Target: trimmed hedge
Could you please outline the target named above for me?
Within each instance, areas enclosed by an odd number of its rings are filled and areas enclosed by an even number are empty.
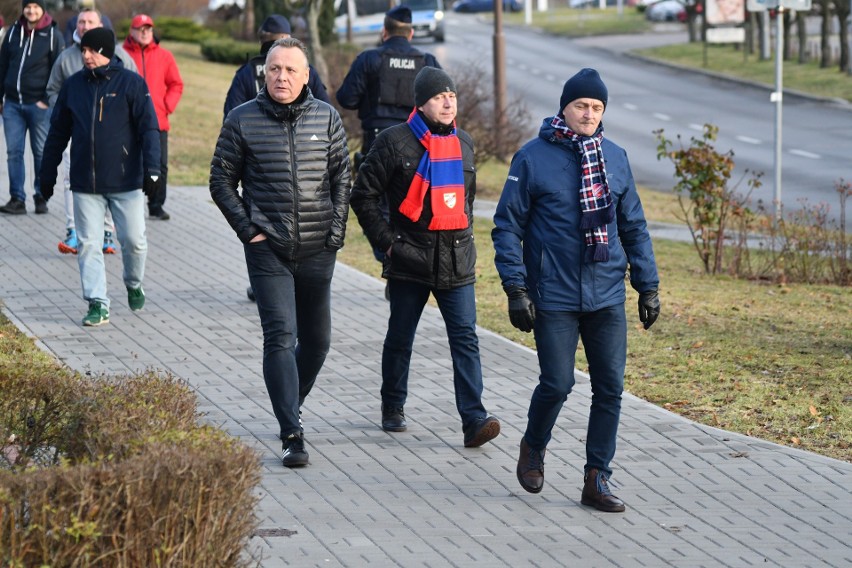
[[[257,525],[255,489],[261,480],[258,454],[217,428],[199,425],[195,395],[184,382],[152,373],[118,377],[85,377],[54,364],[24,364],[0,357],[0,566],[255,566],[244,550]]]
[[[215,38],[202,41],[200,45],[202,55],[209,61],[232,64],[241,64],[245,63],[252,57],[260,52],[260,45],[256,42],[237,41],[232,39],[224,38]]]

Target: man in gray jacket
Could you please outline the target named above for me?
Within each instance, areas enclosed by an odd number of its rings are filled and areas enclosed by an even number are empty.
[[[330,291],[337,250],[343,246],[349,207],[350,177],[349,153],[341,118],[333,107],[314,98],[308,89],[309,67],[305,46],[296,38],[278,39],[267,52],[264,87],[254,99],[232,110],[225,119],[211,163],[210,194],[243,244],[250,281],[255,295],[264,336],[263,374],[283,443],[282,464],[288,468],[309,464],[300,422],[300,407],[311,390],[328,352],[331,333]]]
[[[72,37],[72,42],[60,54],[51,71],[47,86],[48,103],[52,111],[62,86],[69,77],[83,68],[83,59],[80,43],[84,34],[91,29],[103,27],[103,20],[100,11],[92,7],[81,9],[77,17],[75,30]],[[64,254],[77,254],[79,244],[74,219],[73,199],[70,187],[70,153],[67,147],[62,156],[66,226],[66,238],[58,244],[59,251]],[[109,209],[108,208],[104,223],[104,237],[103,254],[115,254],[115,244],[113,239],[114,227]],[[115,53],[128,71],[137,72],[136,64],[120,45],[116,45]]]

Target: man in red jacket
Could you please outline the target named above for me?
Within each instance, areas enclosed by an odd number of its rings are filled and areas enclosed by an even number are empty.
[[[160,191],[148,198],[148,208],[151,219],[168,220],[171,216],[162,208],[165,202],[168,170],[168,132],[170,128],[168,116],[174,112],[183,92],[183,83],[175,60],[171,52],[160,46],[153,32],[154,22],[150,16],[141,13],[132,19],[130,32],[123,45],[124,50],[133,58],[140,74],[144,77],[150,92],[159,123],[161,155],[161,176]]]

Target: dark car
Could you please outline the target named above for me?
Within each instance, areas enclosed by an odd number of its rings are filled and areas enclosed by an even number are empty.
[[[453,6],[453,11],[461,13],[488,12],[493,11],[494,5],[494,0],[457,0]],[[523,10],[523,3],[519,0],[503,0],[503,10],[507,12],[517,12]]]

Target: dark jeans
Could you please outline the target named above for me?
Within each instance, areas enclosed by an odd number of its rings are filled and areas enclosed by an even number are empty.
[[[279,423],[282,438],[300,431],[299,408],[310,392],[329,350],[331,331],[330,291],[336,256],[336,251],[325,251],[298,262],[283,261],[271,248],[268,240],[244,245],[249,277],[255,296],[264,336],[263,353],[263,375],[275,415]]]
[[[148,198],[148,204],[149,214],[156,214],[160,213],[166,200],[168,172],[168,131],[160,130],[160,139],[161,157],[160,162],[161,178],[160,189],[156,194]]]
[[[481,400],[483,385],[478,339],[476,332],[476,309],[474,288],[473,284],[450,290],[438,290],[422,284],[392,279],[388,283],[390,302],[390,316],[382,357],[382,376],[381,399],[386,406],[403,406],[406,401],[411,356],[417,326],[430,293],[435,297],[446,326],[454,372],[454,385],[456,405],[464,428],[487,415]]]
[[[574,384],[574,367],[578,338],[582,338],[591,380],[592,396],[586,443],[587,462],[584,469],[596,468],[611,476],[610,462],[615,453],[626,361],[627,339],[626,315],[622,304],[592,312],[581,313],[571,312],[537,311],[534,331],[541,374],[530,403],[525,439],[531,448],[540,450],[547,446],[558,415]]]

